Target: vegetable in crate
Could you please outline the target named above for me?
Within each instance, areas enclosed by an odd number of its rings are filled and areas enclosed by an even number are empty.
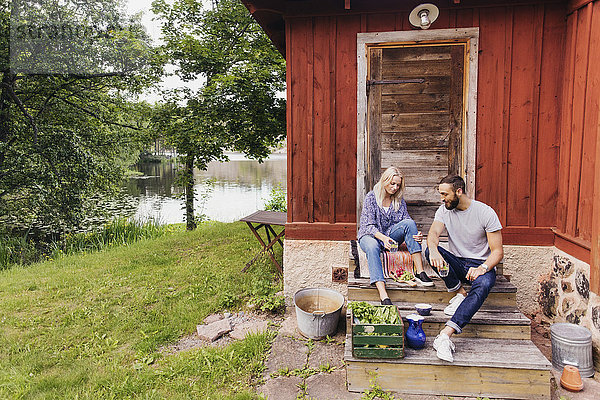
[[[394,306],[375,306],[362,301],[360,302],[350,302],[349,306],[352,310],[355,317],[363,324],[399,324],[400,320],[397,312]]]

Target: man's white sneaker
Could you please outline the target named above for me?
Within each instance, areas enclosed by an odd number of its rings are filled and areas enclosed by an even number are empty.
[[[439,359],[450,362],[454,362],[452,353],[455,349],[455,347],[448,336],[444,333],[440,333],[435,339],[433,343],[433,346],[437,353],[436,354]]]
[[[465,298],[465,296],[460,293],[456,295],[450,300],[450,304],[443,310],[446,315],[453,316],[457,309]]]

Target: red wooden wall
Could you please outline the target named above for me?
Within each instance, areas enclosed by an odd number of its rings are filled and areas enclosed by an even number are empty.
[[[480,27],[476,174],[476,197],[492,206],[498,213],[505,228],[504,239],[506,244],[553,244],[558,196],[558,174],[560,135],[560,102],[562,84],[564,43],[566,35],[566,4],[545,2],[540,4],[490,7],[462,6],[443,9],[431,29],[462,27]],[[407,12],[326,16],[286,17],[286,39],[288,78],[288,219],[285,236],[289,239],[316,239],[344,240],[356,237],[356,138],[357,88],[356,33],[363,32],[410,30]]]
[[[600,130],[599,126],[600,94],[600,1],[571,1],[568,9],[564,75],[563,82],[561,118],[560,166],[558,180],[559,194],[556,212],[556,246],[584,261],[590,263],[594,251],[594,261],[591,266],[591,287],[596,293],[600,293],[600,262],[599,247],[600,204],[598,187],[600,183]]]

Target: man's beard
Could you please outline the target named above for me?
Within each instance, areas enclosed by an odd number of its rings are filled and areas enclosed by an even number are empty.
[[[446,203],[446,202],[444,203],[446,208],[446,209],[451,210],[457,207],[459,203],[459,199],[458,196],[455,195],[454,199],[451,202],[450,200],[450,204]]]

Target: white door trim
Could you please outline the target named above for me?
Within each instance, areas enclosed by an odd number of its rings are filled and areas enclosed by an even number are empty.
[[[382,32],[374,33],[357,33],[357,169],[357,219],[359,218],[364,196],[369,188],[365,188],[366,164],[368,150],[365,141],[367,137],[367,96],[366,91],[368,46],[386,43],[402,43],[410,42],[418,44],[418,42],[450,41],[457,40],[467,43],[468,59],[467,65],[466,94],[465,110],[463,130],[464,134],[464,143],[463,164],[465,168],[463,175],[466,179],[467,192],[471,198],[475,198],[476,127],[477,109],[477,88],[479,28],[470,28]]]

